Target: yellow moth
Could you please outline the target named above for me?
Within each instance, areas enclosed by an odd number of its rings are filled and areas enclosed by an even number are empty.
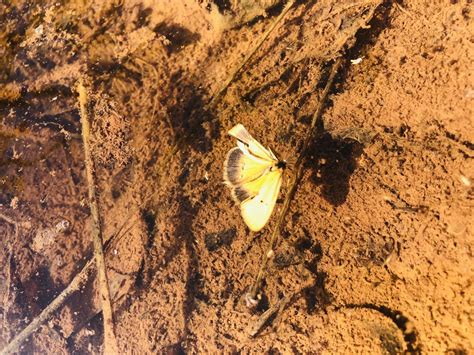
[[[224,181],[231,189],[234,200],[240,204],[242,217],[249,228],[253,231],[258,231],[262,229],[268,221],[274,208],[280,189],[285,162],[278,160],[272,151],[264,147],[249,134],[242,124],[237,124],[227,133],[237,139],[237,146],[228,152],[224,165]]]

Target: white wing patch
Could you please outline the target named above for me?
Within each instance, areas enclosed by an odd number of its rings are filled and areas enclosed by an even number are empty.
[[[273,161],[277,160],[273,153],[264,147],[256,140],[249,133],[242,124],[238,124],[232,128],[229,132],[230,135],[238,139],[239,142],[236,144],[242,143],[246,145],[249,152],[255,156],[259,157],[266,160]]]
[[[241,203],[241,210],[242,216],[246,224],[251,230],[256,232],[262,229],[268,221],[274,209],[281,185],[282,177],[282,171],[277,170],[269,173],[264,176],[265,182],[263,183],[259,192],[256,196],[249,198]]]

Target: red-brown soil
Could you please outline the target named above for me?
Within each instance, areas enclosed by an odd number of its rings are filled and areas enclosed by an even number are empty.
[[[79,109],[75,87],[80,77],[85,81],[89,94],[95,173],[104,239],[109,240],[106,263],[112,296],[117,340],[121,353],[398,353],[409,352],[465,354],[474,352],[474,217],[474,153],[473,8],[470,0],[432,1],[298,1],[213,106],[208,102],[282,11],[284,3],[277,1],[250,1],[159,0],[14,2],[0,6],[0,238],[0,298],[1,302],[0,347],[4,347],[53,300],[92,257],[92,221],[88,205]],[[264,282],[258,307],[249,309],[244,298],[254,280],[294,172],[291,165],[285,173],[281,196],[268,226],[260,233],[250,233],[222,180],[222,165],[227,152],[236,142],[226,132],[240,122],[265,146],[287,161],[297,158],[332,65],[337,58],[346,58],[321,117],[325,125],[314,138]],[[89,353],[103,350],[103,331],[95,275],[22,345],[25,353]],[[250,334],[265,312],[284,297],[287,301],[278,313],[251,338]]]

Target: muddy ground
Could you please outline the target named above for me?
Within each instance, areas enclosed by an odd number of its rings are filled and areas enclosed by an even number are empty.
[[[76,84],[81,77],[88,89],[93,138],[92,150],[104,239],[108,240],[106,261],[112,295],[117,341],[122,353],[401,353],[406,352],[467,354],[474,351],[473,222],[474,198],[473,61],[474,55],[473,8],[470,0],[435,1],[298,1],[214,105],[208,105],[212,97],[285,7],[280,1],[256,1],[153,0],[99,1],[16,1],[0,7],[0,166],[1,304],[0,347],[4,347],[67,286],[92,256],[91,219],[88,201]],[[236,144],[226,133],[235,123],[243,123],[255,137],[283,159],[291,160],[297,156],[333,64],[339,58],[346,59],[326,102],[320,131],[312,141],[300,181],[262,287],[260,304],[250,310],[244,300],[254,280],[294,172],[289,165],[273,217],[263,232],[251,233],[245,226],[226,186],[222,182],[222,165],[227,151]],[[22,353],[89,353],[103,350],[102,316],[97,301],[97,289],[95,275],[22,345]],[[286,300],[279,313],[250,337],[265,311],[282,299]]]

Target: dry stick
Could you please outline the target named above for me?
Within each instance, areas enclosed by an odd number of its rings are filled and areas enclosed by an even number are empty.
[[[257,322],[253,325],[249,332],[250,337],[255,337],[264,327],[268,325],[272,317],[277,316],[282,312],[291,299],[292,298],[287,296],[282,298],[278,301],[261,315]]]
[[[81,78],[77,87],[79,95],[79,101],[81,114],[82,132],[88,190],[91,213],[93,220],[93,229],[92,233],[93,239],[95,260],[96,260],[99,289],[100,302],[103,314],[104,336],[104,353],[109,354],[117,353],[118,349],[114,332],[113,312],[110,297],[110,292],[107,279],[106,268],[102,240],[102,236],[99,213],[96,198],[96,191],[94,179],[94,165],[90,149],[90,126],[89,121],[87,92],[82,82]]]
[[[71,294],[79,290],[80,286],[87,281],[89,274],[93,269],[94,265],[91,259],[78,274],[74,278],[68,286],[62,291],[60,295],[53,300],[44,310],[5,347],[0,353],[1,355],[13,353],[19,351],[22,343],[42,324],[49,319],[52,314],[62,305]]]
[[[78,274],[74,278],[71,282],[39,315],[10,342],[5,348],[0,351],[0,355],[9,354],[19,351],[20,346],[32,333],[36,331],[38,327],[51,317],[52,314],[63,305],[69,296],[80,289],[81,285],[87,281],[91,273],[96,266],[92,259],[90,259]],[[118,242],[121,238],[120,234],[125,235],[128,230],[122,232],[128,220],[126,220],[117,231],[109,240],[110,241],[105,248],[105,252],[108,253],[114,244]],[[1,213],[0,217],[4,217]]]
[[[9,224],[13,225],[15,230],[14,241],[9,243],[8,249],[8,253],[7,264],[5,269],[6,279],[5,283],[6,285],[6,290],[3,301],[3,321],[4,327],[7,333],[7,341],[10,337],[10,333],[8,329],[7,323],[7,317],[9,309],[9,303],[12,277],[11,272],[11,264],[13,256],[13,246],[18,242],[19,228],[18,223],[9,217],[1,213],[0,214],[0,218]]]
[[[285,16],[296,0],[291,0],[287,2],[285,7],[277,18],[268,29],[261,37],[260,39],[250,52],[248,53],[244,59],[234,70],[228,78],[224,84],[214,96],[208,105],[211,106],[215,104],[215,103],[226,90],[231,83],[239,72],[244,66],[251,58],[260,47],[262,44],[268,37],[278,24]]]
[[[309,132],[305,139],[301,152],[295,164],[295,172],[290,183],[290,189],[287,195],[282,209],[277,221],[276,226],[272,233],[268,250],[263,256],[259,271],[257,277],[248,294],[247,293],[247,298],[254,304],[258,302],[256,298],[263,278],[265,275],[267,265],[269,260],[272,255],[284,220],[289,208],[290,202],[295,194],[298,182],[302,175],[304,158],[309,145],[314,135],[319,122],[321,118],[324,106],[330,90],[333,84],[336,75],[343,61],[343,60],[340,56],[332,66],[330,75],[319,101],[317,109],[313,115]]]

